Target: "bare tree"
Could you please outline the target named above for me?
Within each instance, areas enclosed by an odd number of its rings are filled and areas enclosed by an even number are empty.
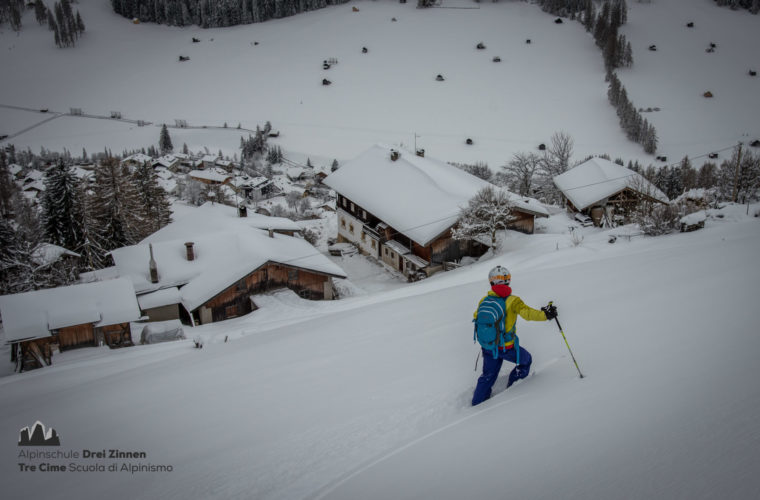
[[[533,194],[534,182],[534,177],[542,162],[542,158],[538,155],[534,153],[516,153],[508,163],[502,167],[502,171],[497,174],[499,184],[505,185],[509,189],[523,196],[530,196]]]
[[[546,201],[554,203],[561,203],[562,199],[561,193],[556,187],[553,182],[553,178],[563,173],[568,170],[573,150],[573,140],[569,135],[563,132],[557,132],[552,135],[550,144],[546,150],[539,169],[538,183],[541,189],[542,194]]]
[[[467,206],[461,209],[459,221],[456,228],[452,229],[452,238],[459,240],[470,240],[482,235],[490,237],[492,248],[496,249],[499,245],[496,238],[498,230],[504,230],[513,219],[512,212],[513,205],[508,195],[505,191],[488,186],[482,189],[469,201]]]

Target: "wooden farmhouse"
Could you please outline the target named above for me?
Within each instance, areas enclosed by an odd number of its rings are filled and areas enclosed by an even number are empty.
[[[11,360],[15,362],[19,371],[52,364],[53,346],[62,351],[79,347],[107,345],[113,348],[132,345],[130,322],[140,320],[140,313],[131,281],[125,278],[0,296],[0,312],[2,316],[6,342],[12,345]]]
[[[583,213],[590,216],[596,226],[613,225],[618,221],[625,221],[641,201],[668,204],[668,197],[638,173],[606,159],[594,157],[560,175],[553,178],[553,182],[565,197],[568,211]]]
[[[201,170],[192,170],[186,175],[192,179],[208,185],[214,185],[229,184],[233,177],[233,176],[220,168],[212,167],[212,168]]]
[[[485,181],[451,165],[426,157],[422,151],[415,154],[382,145],[376,145],[329,175],[323,182],[337,192],[338,242],[352,242],[364,253],[382,261],[413,279],[423,273],[429,275],[443,268],[445,263],[455,261],[467,256],[481,256],[488,248],[485,243],[477,241],[456,241],[451,236],[451,230],[457,223],[460,211],[477,192],[490,184]],[[529,233],[533,233],[535,217],[548,217],[548,213],[537,201],[511,195],[515,207],[512,214],[517,218],[510,228]]]
[[[133,283],[141,311],[152,321],[179,319],[194,326],[242,316],[257,309],[250,296],[279,288],[289,288],[305,299],[326,300],[336,298],[332,279],[347,277],[343,271],[302,238],[281,233],[296,234],[298,227],[291,221],[257,215],[243,218],[235,216],[234,207],[204,205],[187,213],[139,244],[111,251],[119,275],[129,277]]]
[[[180,165],[180,159],[175,156],[170,154],[158,158],[152,161],[152,168],[163,167],[171,171],[176,172]]]

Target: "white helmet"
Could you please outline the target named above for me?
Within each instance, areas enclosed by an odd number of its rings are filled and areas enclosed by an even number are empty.
[[[509,285],[511,280],[511,275],[510,271],[506,268],[502,266],[495,266],[489,273],[489,281],[491,285],[495,285],[502,284]]]

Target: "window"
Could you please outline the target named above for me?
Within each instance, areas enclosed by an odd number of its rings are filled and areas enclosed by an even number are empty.
[[[311,290],[307,289],[303,289],[298,292],[298,294],[301,298],[306,299],[311,299]]]
[[[344,208],[347,207],[347,201],[345,197],[343,197],[342,200],[342,204]]]
[[[366,241],[366,234],[363,232],[362,231],[361,238],[362,242]]]
[[[297,281],[299,278],[299,274],[298,270],[294,269],[290,269],[289,271],[288,269],[288,280],[291,281]]]
[[[350,224],[349,227],[349,231],[352,235],[354,232],[354,228],[353,224]]]
[[[376,249],[376,242],[375,240],[371,240],[371,245],[372,249]]]
[[[362,218],[366,220],[367,218],[367,214],[365,210],[362,210]]]
[[[355,212],[355,206],[353,202],[351,202],[350,205],[350,210],[353,212]]]
[[[346,224],[345,219],[341,218],[341,225],[344,229],[346,226]]]
[[[247,288],[246,281],[244,277],[243,279],[239,280],[236,285],[237,291],[245,291]]]

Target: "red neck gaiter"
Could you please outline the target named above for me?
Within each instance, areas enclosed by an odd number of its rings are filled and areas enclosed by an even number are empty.
[[[512,289],[507,285],[503,284],[491,285],[492,291],[502,298],[505,298],[511,295]]]

